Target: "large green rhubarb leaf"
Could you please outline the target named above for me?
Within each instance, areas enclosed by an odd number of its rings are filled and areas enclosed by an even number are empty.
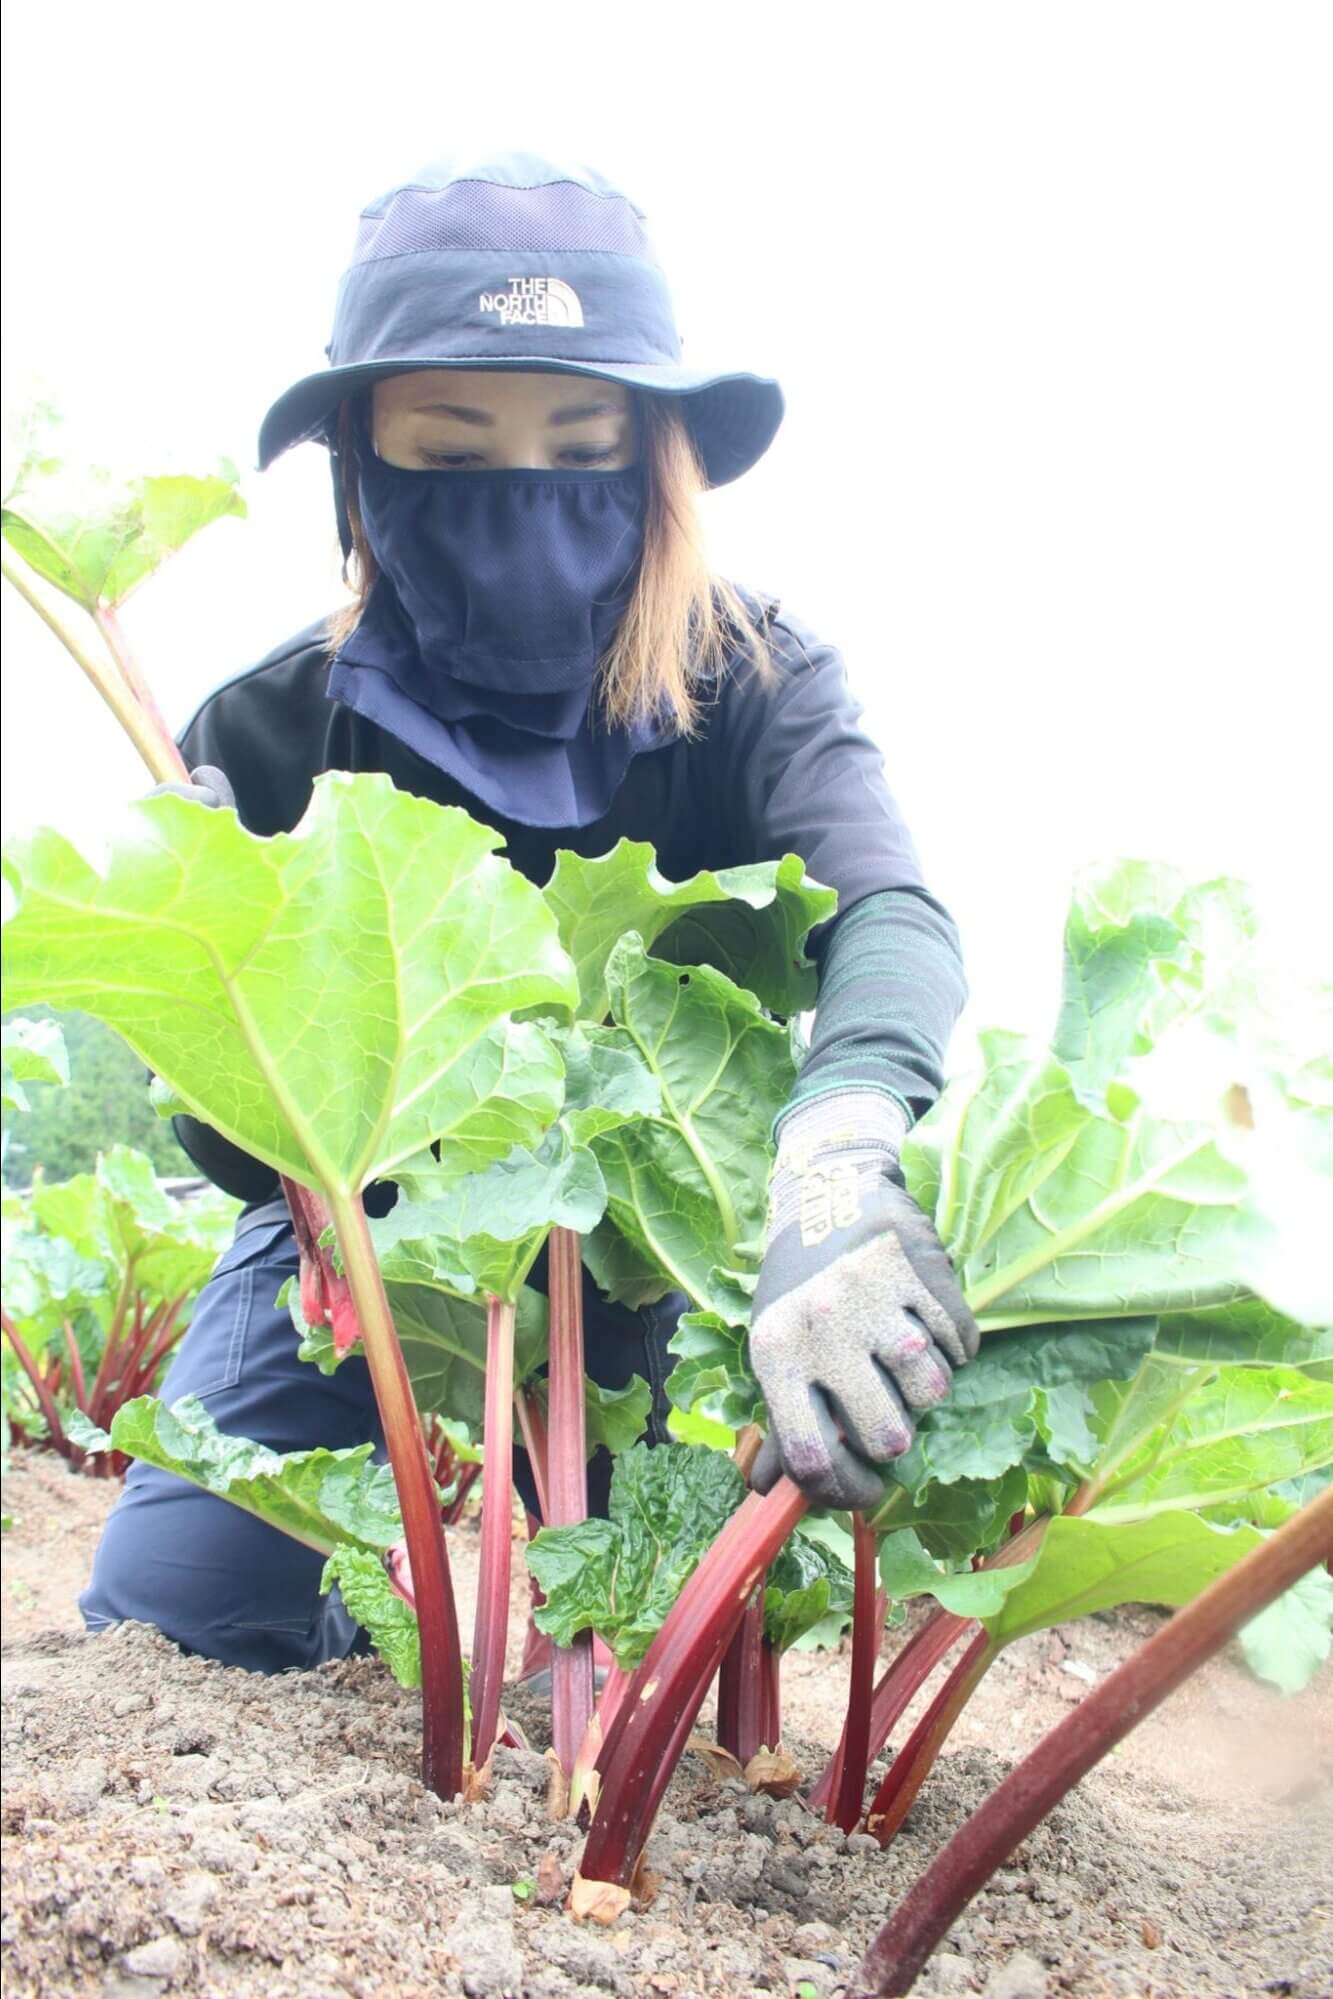
[[[1301,1325],[1259,1298],[1245,1298],[1205,1311],[1184,1315],[1167,1315],[1161,1320],[1155,1351],[1187,1362],[1262,1366],[1310,1367],[1333,1360],[1333,1326],[1320,1328]]]
[[[579,973],[581,1018],[600,1022],[609,1008],[608,962],[623,933],[633,929],[657,956],[683,965],[710,964],[750,991],[771,1011],[790,1016],[815,1003],[815,973],[802,948],[810,928],[834,914],[837,893],[812,881],[798,856],[697,874],[681,884],[668,881],[659,871],[651,844],[622,839],[609,855],[590,859],[562,849],[544,893]]]
[[[1108,1382],[1094,1391],[1095,1425],[1105,1441],[1089,1476],[1093,1511],[1101,1520],[1142,1519],[1164,1512],[1212,1508],[1333,1464],[1333,1387],[1297,1370],[1238,1366],[1214,1370],[1190,1368],[1154,1355],[1129,1386]]]
[[[138,802],[103,874],[52,831],[13,843],[4,864],[20,908],[6,928],[7,975],[13,1004],[35,997],[106,1019],[199,1117],[246,1150],[299,1181],[345,1196],[440,1140],[456,1162],[479,1168],[540,1137],[561,1107],[561,1061],[538,1025],[509,1020],[512,1009],[575,1003],[575,975],[539,892],[493,853],[501,838],[463,813],[396,791],[386,776],[322,774],[306,815],[292,834],[257,839],[234,816],[167,795]]]
[[[38,574],[91,612],[100,604],[115,606],[198,531],[221,516],[246,514],[235,467],[225,460],[215,474],[203,477],[170,475],[125,480],[103,468],[72,466],[58,455],[57,413],[41,404],[33,412],[25,453],[0,517],[4,537]]]
[[[1221,1156],[1207,1127],[1169,1125],[1136,1115],[1125,1125],[1091,1117],[1059,1164],[993,1236],[956,1262],[969,1300],[983,1326],[1196,1309],[1230,1300],[1246,1291],[1238,1254],[1239,1209],[1245,1192],[1245,1176]]]
[[[1151,1052],[1169,1031],[1217,1006],[1246,1009],[1253,999],[1250,967],[1256,923],[1244,885],[1228,878],[1191,886],[1177,870],[1160,864],[1123,860],[1086,870],[1076,882],[1065,929],[1063,995],[1053,1046],[1055,1057],[1068,1065],[1076,1091],[1094,1108],[1121,1117],[1126,1097],[1128,1063]]]
[[[222,1434],[198,1397],[184,1396],[170,1406],[147,1395],[126,1402],[114,1416],[109,1432],[100,1430],[78,1412],[72,1413],[68,1433],[82,1449],[92,1452],[114,1449],[190,1481],[322,1553],[329,1554],[340,1541],[375,1552],[386,1550],[402,1539],[403,1529],[390,1465],[371,1463],[372,1444],[336,1450],[319,1449],[282,1454],[244,1438]]]
[[[928,1115],[916,1124],[903,1148],[903,1166],[910,1192],[932,1219],[957,1266],[978,1253],[993,1235],[1063,1161],[1090,1117],[1073,1092],[1067,1071],[1055,1060],[1036,1051],[1022,1035],[992,1029],[979,1034],[982,1067],[950,1084]]]
[[[114,1284],[104,1263],[80,1255],[68,1241],[44,1234],[27,1218],[6,1216],[3,1225],[4,1307],[12,1326],[32,1354],[40,1356],[52,1339],[61,1336],[66,1319],[76,1324],[82,1315],[106,1314],[109,1288],[114,1296]]]
[[[565,1066],[565,1093],[560,1120],[576,1144],[585,1145],[598,1136],[638,1118],[659,1115],[661,1106],[660,1086],[627,1034],[615,1029],[576,1026],[564,1031],[548,1029],[560,1050]]]
[[[648,956],[640,938],[632,933],[620,939],[606,966],[612,1016],[656,1080],[661,1094],[660,1116],[635,1120],[592,1141],[609,1192],[607,1219],[585,1248],[590,1266],[607,1295],[631,1303],[679,1286],[703,1309],[734,1310],[736,1288],[718,1272],[743,1268],[750,1249],[765,1233],[771,1122],[789,1096],[795,1073],[787,1032],[766,1017],[753,996],[713,969],[680,970]]]
[[[569,1645],[578,1632],[591,1627],[605,1639],[622,1667],[637,1667],[689,1576],[746,1494],[744,1483],[732,1460],[718,1452],[677,1444],[656,1446],[635,1444],[616,1458],[611,1482],[608,1518],[587,1520],[575,1526],[542,1529],[529,1545],[527,1561],[546,1599],[534,1612],[535,1622],[559,1645]]]
[[[1254,1113],[1260,1090],[1290,1052],[1291,1032],[1272,1022],[1251,965],[1254,924],[1242,885],[1225,880],[1188,888],[1172,870],[1126,861],[1089,872],[1077,883],[1065,936],[1064,998],[1050,1051],[1009,1033],[984,1034],[978,1072],[956,1079],[904,1143],[903,1160],[909,1188],[934,1219],[984,1331],[1059,1319],[1204,1312],[1261,1291],[1294,1318],[1309,1318],[1316,1279],[1295,1286],[1291,1276],[1293,1242],[1310,1243],[1315,1190],[1333,1171],[1333,1131],[1322,1121],[1325,1044],[1316,1030],[1291,1067],[1299,1081],[1268,1092],[1290,1110],[1285,1121]],[[1299,1198],[1291,1192],[1291,1160],[1301,1159]],[[1280,1221],[1283,1207],[1305,1218],[1298,1229]],[[1270,1133],[1266,1150],[1251,1128]]]
[[[1169,1512],[1133,1520],[1101,1520],[1094,1515],[1056,1518],[1049,1523],[1034,1567],[1006,1597],[1000,1610],[984,1619],[988,1630],[1001,1643],[1131,1601],[1180,1608],[1262,1543],[1264,1536],[1251,1526],[1218,1527],[1189,1512]]]

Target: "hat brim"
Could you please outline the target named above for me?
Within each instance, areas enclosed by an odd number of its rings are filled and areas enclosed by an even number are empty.
[[[328,443],[331,422],[344,398],[380,379],[413,372],[444,369],[565,373],[618,382],[652,393],[682,399],[685,418],[698,449],[711,487],[729,483],[750,468],[770,446],[784,414],[784,397],[776,380],[744,372],[730,373],[685,368],[680,363],[586,363],[539,356],[395,359],[330,368],[299,380],[272,405],[260,428],[259,469],[265,469],[288,448],[311,439]]]

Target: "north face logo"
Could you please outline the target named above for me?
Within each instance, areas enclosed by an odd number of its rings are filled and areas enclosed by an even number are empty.
[[[584,319],[580,299],[571,286],[555,277],[510,278],[508,292],[485,292],[480,295],[479,311],[499,313],[503,325],[536,324],[583,327]]]

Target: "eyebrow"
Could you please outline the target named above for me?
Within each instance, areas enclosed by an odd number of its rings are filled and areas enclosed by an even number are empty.
[[[551,427],[567,425],[605,415],[620,415],[624,413],[620,404],[606,401],[567,406],[552,413],[548,421]],[[496,418],[487,411],[433,400],[413,407],[415,414],[442,414],[454,417],[463,422],[493,428]]]

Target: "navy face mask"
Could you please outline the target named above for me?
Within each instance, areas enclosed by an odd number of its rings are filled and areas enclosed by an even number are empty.
[[[645,488],[642,466],[615,472],[514,470],[412,471],[387,465],[365,449],[358,488],[362,523],[380,572],[359,625],[332,663],[328,694],[376,722],[497,811],[522,824],[557,827],[587,825],[604,814],[633,756],[670,739],[674,732],[665,720],[612,729],[597,716],[593,700],[596,671],[632,596],[642,555]]]

